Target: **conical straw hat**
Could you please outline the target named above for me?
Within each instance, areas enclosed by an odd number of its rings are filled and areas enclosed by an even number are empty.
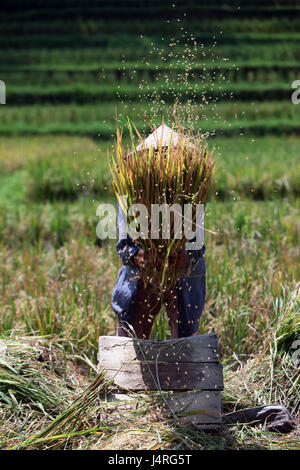
[[[137,146],[137,150],[146,149],[152,147],[156,150],[160,145],[163,147],[168,147],[170,142],[171,136],[172,136],[171,144],[176,146],[178,139],[179,135],[173,130],[165,124],[163,124],[160,126],[144,140],[141,144]]]

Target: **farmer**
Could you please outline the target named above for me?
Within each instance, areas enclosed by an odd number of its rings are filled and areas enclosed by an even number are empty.
[[[198,334],[199,320],[204,307],[206,287],[205,280],[205,260],[204,255],[205,249],[204,244],[200,250],[184,251],[177,254],[176,263],[176,268],[180,268],[183,274],[178,280],[174,288],[167,290],[160,297],[160,292],[148,284],[145,288],[143,280],[139,278],[140,269],[147,260],[147,255],[140,246],[131,239],[129,235],[124,236],[119,229],[119,239],[116,246],[117,252],[123,262],[112,295],[112,309],[118,315],[117,336],[129,336],[134,335],[139,338],[148,339],[150,335],[154,320],[159,313],[163,302],[168,316],[172,338],[185,337]],[[152,133],[141,145],[157,145],[158,138],[165,138],[167,143],[168,136],[165,131],[165,136],[155,136],[154,142]],[[118,229],[120,228],[121,208],[118,204]]]

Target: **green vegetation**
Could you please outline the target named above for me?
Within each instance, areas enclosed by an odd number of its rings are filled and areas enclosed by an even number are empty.
[[[74,67],[79,66],[86,69],[99,67],[102,72],[102,64],[119,63],[119,66],[126,66],[127,61],[141,63],[144,56],[151,45],[151,39],[148,39],[148,43],[144,46],[140,42],[136,47],[132,48],[124,46],[116,45],[116,47],[95,48],[75,48],[65,47],[60,49],[43,47],[26,49],[14,49],[10,48],[0,51],[1,65],[1,70],[9,71],[17,65],[24,67],[44,68],[61,67],[72,69]],[[242,61],[270,63],[277,61],[280,62],[293,62],[299,58],[300,54],[297,43],[299,36],[283,36],[279,34],[274,37],[278,39],[273,44],[261,43],[265,38],[260,35],[259,53],[259,60],[257,57],[257,44],[252,44],[248,41],[241,47],[238,43],[229,45],[220,43],[221,37],[216,41],[195,51],[196,60],[211,62],[214,60],[221,60],[224,58],[230,58],[230,61]],[[159,51],[153,49],[150,66],[154,62],[161,63]],[[176,48],[176,54],[183,54],[185,47],[180,42]],[[167,62],[173,61],[172,57],[167,54],[165,58]],[[6,67],[3,66],[8,56],[10,59]],[[290,41],[294,37],[294,42]]]
[[[112,112],[107,120],[102,118],[102,108],[121,107],[126,100],[129,115],[136,115],[136,109],[158,97],[171,106],[176,98],[183,103],[190,100],[208,103],[202,114],[210,114],[209,109],[214,101],[220,105],[239,102],[246,112],[249,108],[249,103],[269,107],[272,101],[281,100],[283,109],[290,108],[286,119],[286,111],[263,117],[259,115],[237,119],[234,113],[227,112],[226,122],[197,121],[196,126],[213,135],[233,136],[243,132],[255,135],[278,134],[295,134],[299,133],[298,112],[291,104],[291,84],[299,75],[299,37],[298,18],[292,10],[293,6],[281,3],[275,5],[265,4],[243,6],[238,15],[232,16],[237,7],[236,2],[225,6],[220,2],[198,5],[192,2],[184,7],[190,12],[190,19],[181,12],[182,6],[170,9],[167,5],[139,6],[139,11],[132,5],[126,7],[127,14],[120,4],[101,6],[91,3],[85,8],[73,5],[66,9],[67,20],[63,21],[57,14],[57,8],[54,4],[39,13],[32,7],[23,12],[9,10],[1,22],[2,43],[0,74],[7,84],[7,102],[9,107],[17,108],[17,115],[7,107],[0,110],[0,134],[65,134],[110,137],[115,129]],[[60,116],[59,108],[64,104],[71,108],[88,108],[91,118],[87,119],[76,111],[78,126],[72,115]],[[109,15],[122,10],[124,18],[108,21]],[[144,8],[155,17],[145,21],[140,19]],[[138,114],[136,121],[143,125],[143,114]],[[163,20],[164,36],[158,35]],[[154,122],[158,117],[151,112],[149,118]],[[193,16],[203,10],[200,20]],[[158,16],[158,11],[164,12],[162,19]],[[163,19],[166,12],[170,19]]]
[[[113,149],[116,111],[127,142],[126,121],[128,115],[144,136],[150,131],[144,115],[155,125],[173,122],[175,101],[177,118],[188,127],[201,131],[215,149],[217,169],[206,212],[207,299],[200,325],[200,333],[215,331],[218,335],[225,377],[223,400],[224,411],[272,403],[283,403],[299,421],[299,366],[292,360],[293,342],[300,338],[299,303],[299,210],[300,176],[299,149],[300,107],[291,103],[291,83],[299,78],[299,16],[294,1],[254,0],[250,2],[211,0],[181,2],[175,7],[161,0],[129,2],[90,0],[84,5],[78,0],[66,0],[63,6],[56,0],[2,0],[4,11],[1,17],[0,79],[6,82],[7,104],[0,107],[0,445],[2,449],[129,449],[133,448],[204,449],[300,449],[299,429],[286,437],[243,425],[227,429],[216,435],[202,433],[192,428],[184,428],[157,413],[158,395],[132,394],[132,404],[108,402],[102,398],[114,386],[95,374],[98,336],[115,334],[116,319],[111,310],[111,295],[121,262],[116,253],[114,240],[100,241],[96,235],[96,208],[101,201],[116,203],[113,194],[107,156]],[[171,335],[166,316],[163,312],[155,322],[151,337],[163,340]]]
[[[110,173],[108,167],[108,154],[113,151],[113,141],[97,141],[86,138],[59,136],[25,137],[12,137],[2,138],[0,146],[0,161],[2,169],[0,196],[8,202],[11,198],[14,202],[23,198],[23,203],[27,205],[28,199],[32,202],[84,199],[91,196],[97,200],[113,195]],[[218,201],[227,200],[240,200],[245,197],[258,200],[278,199],[284,196],[295,196],[300,194],[300,166],[298,157],[299,138],[290,136],[285,139],[269,136],[258,138],[239,136],[233,140],[225,138],[215,138],[212,142],[216,149],[215,153],[217,169],[210,196]]]

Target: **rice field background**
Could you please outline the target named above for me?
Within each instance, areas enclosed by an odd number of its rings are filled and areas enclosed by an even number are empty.
[[[292,82],[299,79],[300,4],[296,1],[227,1],[129,2],[90,0],[84,6],[77,0],[58,1],[4,0],[1,18],[0,79],[6,82],[6,104],[0,107],[0,448],[8,449],[300,449],[299,429],[288,435],[278,435],[244,425],[224,430],[218,435],[205,434],[159,416],[158,395],[132,394],[132,405],[107,401],[104,396],[114,387],[95,372],[98,336],[115,334],[116,319],[110,307],[111,293],[120,265],[113,241],[100,242],[96,236],[96,207],[102,201],[115,203],[107,161],[114,142],[116,109],[120,125],[124,127],[128,115],[145,136],[149,129],[144,114],[156,125],[172,122],[175,102],[177,114],[186,125],[201,130],[215,150],[217,169],[207,208],[206,226],[217,235],[206,233],[207,300],[200,326],[200,333],[216,332],[219,338],[225,377],[224,412],[262,404],[281,403],[299,420],[299,362],[295,361],[294,342],[300,339],[299,291],[300,166],[299,105],[291,104]],[[152,338],[165,339],[171,334],[163,313],[154,326]]]

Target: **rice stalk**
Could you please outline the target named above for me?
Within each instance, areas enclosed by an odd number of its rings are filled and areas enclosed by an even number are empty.
[[[172,133],[167,146],[163,144],[162,138],[155,149],[152,145],[148,148],[141,143],[138,148],[135,143],[136,137],[141,138],[137,130],[135,136],[129,119],[128,124],[130,139],[130,147],[125,149],[122,140],[122,133],[117,125],[115,156],[110,164],[114,190],[123,210],[122,203],[120,196],[126,195],[128,206],[135,204],[143,204],[148,212],[148,233],[142,233],[136,214],[127,216],[128,224],[135,221],[141,236],[136,241],[146,253],[147,261],[142,268],[140,275],[144,282],[158,288],[162,291],[175,285],[183,269],[177,265],[178,254],[183,251],[187,240],[184,233],[179,238],[176,229],[174,213],[170,213],[170,218],[168,223],[169,237],[163,238],[163,229],[161,219],[159,223],[159,239],[151,239],[150,234],[152,230],[151,209],[153,204],[165,204],[170,208],[175,204],[179,204],[182,208],[185,203],[192,204],[192,221],[193,231],[196,227],[196,204],[206,204],[214,167],[213,151],[209,151],[207,143],[203,141],[199,134],[193,134],[179,126],[177,140],[172,140]]]
[[[18,449],[30,447],[45,443],[45,441],[57,441],[60,447],[64,441],[75,435],[83,435],[89,433],[101,432],[101,427],[99,426],[86,430],[84,426],[82,430],[76,431],[79,427],[84,425],[84,420],[88,412],[95,403],[97,399],[106,394],[110,387],[112,382],[105,380],[105,371],[101,371],[88,387],[85,392],[81,395],[63,412],[58,416],[42,431],[32,436],[16,447]]]
[[[260,350],[254,357],[234,370],[232,365],[226,366],[224,371],[225,377],[224,403],[226,407],[233,406],[237,409],[247,407],[278,403],[287,407],[294,416],[299,415],[300,403],[300,380],[299,365],[293,358],[293,350],[291,346],[291,340],[300,332],[299,305],[299,285],[297,285],[287,293],[282,286],[281,295],[275,299],[274,304],[276,315],[267,337]]]
[[[51,372],[49,364],[45,362],[41,363],[37,361],[37,355],[40,350],[37,345],[31,344],[29,340],[25,338],[13,339],[0,339],[0,404],[4,409],[16,412],[21,412],[24,405],[28,405],[32,409],[40,411],[46,416],[50,417],[54,414],[57,414],[57,410],[61,407],[64,401],[68,398],[65,393],[65,389],[59,380],[55,380],[55,387],[53,386],[54,376]],[[51,368],[55,369],[55,365]]]

